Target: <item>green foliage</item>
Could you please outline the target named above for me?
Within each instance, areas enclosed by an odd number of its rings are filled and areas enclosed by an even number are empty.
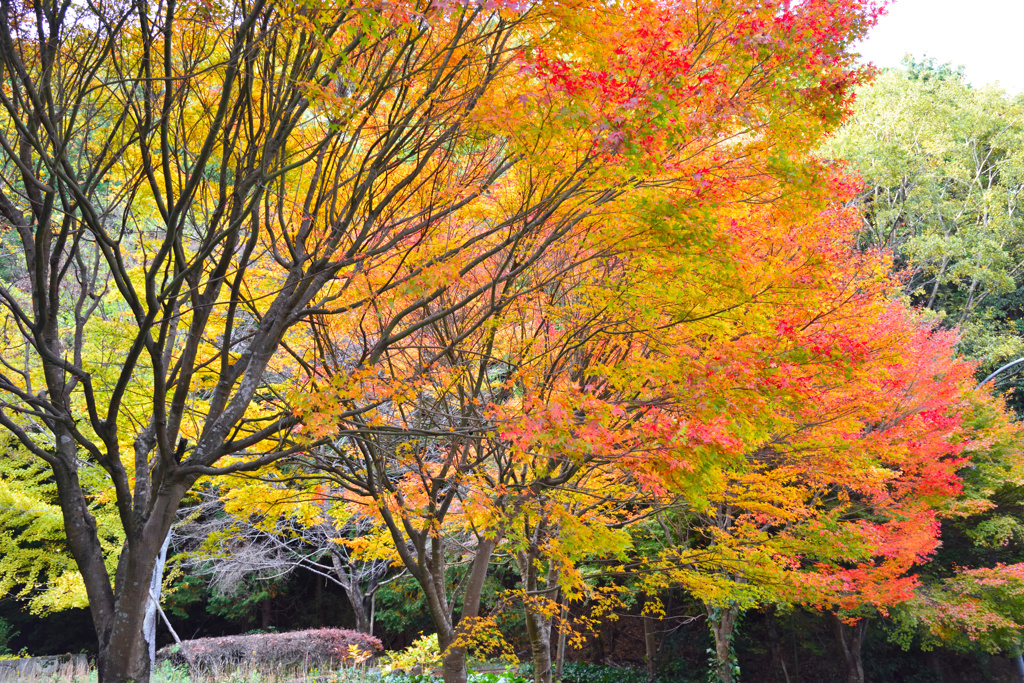
[[[903,70],[887,70],[875,83],[858,90],[854,114],[824,150],[830,157],[847,160],[866,183],[857,200],[863,212],[863,230],[859,239],[863,249],[881,247],[892,251],[896,267],[906,273],[906,291],[914,303],[935,311],[949,323],[963,325],[963,349],[970,357],[983,360],[981,371],[993,369],[1002,361],[1024,355],[1024,345],[1014,324],[1023,311],[1015,304],[1024,261],[1024,218],[1018,205],[1024,189],[1024,103],[993,87],[973,88],[963,80],[962,67],[906,57]]]
[[[720,672],[724,666],[731,674],[731,680],[739,680],[741,672],[735,645],[735,638],[737,630],[743,615],[742,609],[735,618],[732,631],[728,634],[728,662],[719,662],[715,647],[707,648],[708,660],[708,683],[721,683],[722,679]],[[721,622],[723,608],[718,606],[710,606],[709,611],[708,627],[714,640],[716,626]]]
[[[178,574],[170,577],[170,586],[166,588],[162,598],[162,605],[167,612],[181,618],[187,618],[189,606],[200,602],[209,614],[219,617],[238,625],[249,626],[255,623],[258,618],[261,604],[287,591],[287,584],[285,580],[269,580],[247,577],[243,579],[231,594],[223,594],[212,588],[206,580],[199,576]]]
[[[278,582],[246,579],[242,588],[231,595],[220,594],[212,590],[206,605],[207,612],[238,623],[250,623],[254,621],[258,612],[258,607],[264,602],[275,596],[280,590]]]
[[[905,55],[901,61],[902,65],[906,72],[907,76],[910,80],[926,82],[933,80],[939,81],[948,80],[962,80],[965,75],[965,67],[961,65],[954,66],[950,63],[938,63],[935,58],[925,57],[918,61],[911,55]]]
[[[376,622],[389,631],[397,633],[402,632],[421,632],[432,627],[423,592],[412,577],[403,577],[381,587],[377,593],[377,603]]]
[[[11,654],[10,645],[11,640],[19,634],[11,623],[1,618],[0,619],[0,656]]]
[[[31,456],[7,439],[0,446],[6,453],[0,461],[0,596],[11,594],[28,599],[31,612],[48,613],[87,605],[84,584],[68,548],[64,534],[63,517],[57,502],[56,486],[45,463]],[[103,488],[103,476],[98,467],[83,464],[78,471],[83,489],[90,492],[90,511],[95,519],[109,574],[113,575],[124,536],[116,510]]]
[[[572,661],[563,663],[562,672],[562,683],[649,683],[650,679],[645,669],[630,667],[620,667],[584,662]],[[689,678],[676,672],[656,675],[653,683],[687,683],[699,680],[698,678]],[[532,676],[533,670],[533,663],[526,663],[520,669],[521,673],[528,677]]]
[[[408,670],[417,665],[427,668],[439,666],[442,660],[437,633],[419,637],[408,647],[401,651],[391,652],[384,656],[382,660],[382,668],[387,671],[398,669]]]

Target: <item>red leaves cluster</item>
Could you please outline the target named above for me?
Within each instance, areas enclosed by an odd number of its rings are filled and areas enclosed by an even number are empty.
[[[536,100],[540,105],[556,103],[593,132],[593,149],[614,155],[631,147],[644,161],[666,172],[692,178],[694,189],[717,193],[736,180],[734,169],[752,161],[749,154],[736,153],[736,148],[766,145],[781,150],[803,148],[826,127],[836,124],[846,111],[853,86],[863,77],[844,48],[878,18],[874,3],[815,0],[794,6],[782,0],[770,2],[656,2],[638,0],[585,18],[589,25],[573,27],[586,37],[599,36],[606,47],[598,55],[540,49],[523,57],[524,69],[534,74],[541,87]]]

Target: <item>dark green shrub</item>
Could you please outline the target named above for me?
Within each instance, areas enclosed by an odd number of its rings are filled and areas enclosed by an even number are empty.
[[[636,667],[622,667],[583,662],[564,662],[562,670],[562,683],[650,683],[646,670]],[[702,672],[696,677],[692,679],[676,674],[660,674],[655,677],[654,683],[686,683],[701,680]],[[521,674],[528,679],[533,675],[533,663],[525,663],[520,670]]]
[[[17,636],[19,632],[14,630],[14,626],[9,622],[4,619],[0,618],[0,655],[4,655],[11,654],[9,647],[11,640]]]

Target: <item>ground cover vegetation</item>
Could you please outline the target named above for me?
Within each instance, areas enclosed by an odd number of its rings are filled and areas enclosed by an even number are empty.
[[[693,0],[608,2],[229,0],[0,2],[0,428],[0,650],[86,647],[100,683],[167,679],[169,656],[191,676],[249,662],[326,667],[345,679],[477,681],[748,680],[746,661],[777,680],[924,680],[958,656],[971,676],[1021,654],[1024,572],[1019,550],[1024,474],[1012,371],[980,385],[979,380],[1023,353],[1018,326],[1022,104],[997,90],[970,88],[956,69],[926,61],[880,75],[858,65],[850,46],[871,28],[881,8],[868,0]]]

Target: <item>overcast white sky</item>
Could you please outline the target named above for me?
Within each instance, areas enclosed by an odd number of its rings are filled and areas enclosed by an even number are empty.
[[[1024,0],[895,0],[867,40],[858,47],[864,59],[881,67],[898,66],[903,55],[909,53],[918,58],[925,56],[934,57],[939,61],[965,65],[967,80],[976,86],[998,81],[1007,91],[1015,94],[1024,91]]]

